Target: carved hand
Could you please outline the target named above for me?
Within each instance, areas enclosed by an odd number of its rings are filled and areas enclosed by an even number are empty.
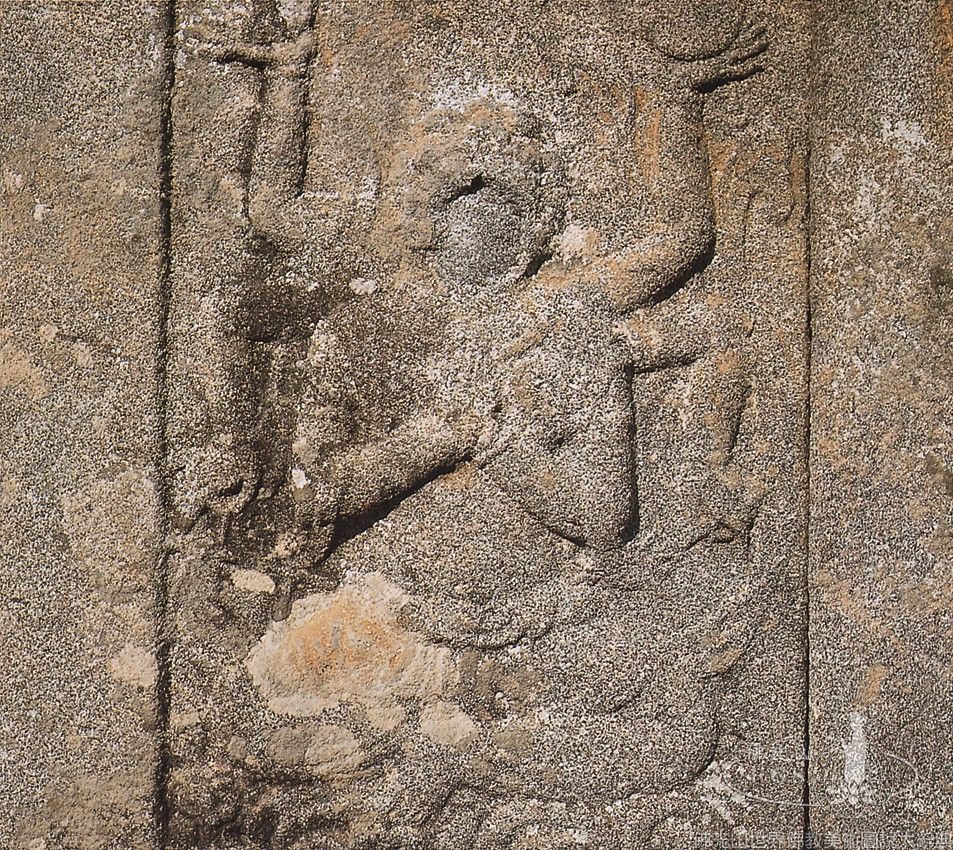
[[[284,73],[303,73],[313,57],[316,45],[316,40],[313,32],[306,30],[293,39],[273,46],[270,64]]]
[[[714,56],[690,60],[669,57],[671,80],[676,88],[689,93],[705,94],[724,84],[745,79],[763,70],[763,57],[769,45],[764,24],[746,21],[727,48]]]
[[[258,459],[252,447],[246,444],[226,445],[216,442],[197,450],[188,460],[176,477],[175,500],[178,523],[187,529],[192,527],[199,517],[209,512],[223,516],[240,512],[253,496],[259,484],[260,474]]]
[[[273,68],[286,75],[295,76],[303,74],[314,54],[316,41],[313,31],[306,30],[289,40],[272,44],[253,42],[225,42],[209,40],[204,29],[196,27],[189,32],[200,40],[199,51],[215,61],[221,63],[235,62],[261,68]]]

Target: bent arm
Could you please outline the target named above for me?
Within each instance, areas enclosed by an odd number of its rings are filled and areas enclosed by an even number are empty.
[[[635,139],[649,195],[649,215],[644,234],[630,249],[616,257],[609,289],[621,310],[662,302],[707,265],[714,252],[716,230],[710,164],[704,134],[702,110],[704,96],[722,85],[744,80],[761,71],[768,42],[764,25],[747,20],[742,22],[731,43],[716,55],[700,60],[670,62],[662,85],[646,96]]]
[[[236,62],[258,69],[263,75],[263,94],[248,180],[247,215],[254,231],[281,249],[292,253],[308,245],[330,252],[336,243],[335,232],[347,224],[349,211],[341,200],[333,195],[305,194],[308,159],[309,89],[311,62],[315,47],[314,34],[306,28],[288,41],[274,45],[240,43],[211,46],[209,50],[216,61],[223,63]]]
[[[339,511],[342,518],[363,514],[382,504],[398,499],[468,458],[476,445],[480,424],[475,417],[450,419],[428,414],[408,421],[382,440],[350,450],[335,466],[334,476],[342,494]]]
[[[302,529],[327,529],[326,546],[332,543],[335,531],[348,522],[365,517],[384,506],[393,504],[471,457],[476,447],[482,424],[474,415],[443,417],[425,414],[412,418],[390,433],[372,441],[350,446],[344,440],[312,476],[307,474],[292,481],[298,527]],[[328,552],[325,546],[321,558]]]
[[[649,195],[648,221],[643,234],[633,245],[613,258],[613,271],[607,282],[610,294],[620,309],[625,311],[662,301],[705,266],[713,254],[715,238],[714,206],[709,160],[703,132],[700,96],[690,93],[664,96],[660,91],[649,95],[637,127],[635,142]]]

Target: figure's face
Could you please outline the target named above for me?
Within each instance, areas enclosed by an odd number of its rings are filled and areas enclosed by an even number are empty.
[[[403,242],[416,259],[420,271],[433,276],[434,284],[453,297],[465,299],[487,289],[504,289],[532,273],[545,257],[551,242],[560,227],[563,212],[562,181],[540,122],[510,106],[478,99],[459,107],[431,111],[411,127],[397,159],[397,169],[390,181],[397,186]]]

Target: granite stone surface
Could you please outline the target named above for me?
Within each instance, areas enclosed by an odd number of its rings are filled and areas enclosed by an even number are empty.
[[[953,7],[945,0],[627,0],[168,0],[125,7],[110,0],[0,0],[0,688],[0,846],[28,850],[445,850],[952,847],[953,464],[951,399]]]
[[[811,815],[819,846],[834,846],[843,834],[880,835],[884,845],[947,846],[953,843],[953,613],[950,594],[953,575],[953,220],[953,88],[953,5],[916,2],[883,6],[874,24],[848,3],[832,3],[818,29],[818,54],[824,65],[812,163],[814,344],[812,374],[811,666]]]
[[[154,846],[158,722],[155,618],[158,568],[164,546],[156,460],[159,454],[160,190],[161,12],[156,6],[114,3],[4,3],[0,3],[0,577],[0,846],[7,848],[145,848]]]

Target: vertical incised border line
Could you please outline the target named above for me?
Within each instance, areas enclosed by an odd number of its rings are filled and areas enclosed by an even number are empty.
[[[157,752],[154,807],[154,825],[157,845],[161,850],[169,844],[168,782],[171,768],[171,753],[169,737],[169,720],[171,693],[170,658],[174,633],[174,621],[170,604],[170,537],[172,506],[172,488],[169,451],[169,328],[172,292],[172,206],[173,152],[172,105],[175,80],[174,47],[176,16],[175,0],[166,0],[159,22],[162,52],[159,127],[159,229],[157,393],[158,434],[156,463],[160,504],[159,522],[161,545],[155,580],[156,604],[156,658],[157,664],[156,715]]]
[[[812,417],[813,399],[812,394],[813,346],[813,277],[812,159],[814,147],[814,119],[808,119],[804,175],[805,187],[805,212],[806,306],[804,356],[804,369],[806,384],[806,397],[804,419],[805,464],[804,535],[805,542],[803,586],[803,675],[802,834],[802,843],[805,850],[815,846],[811,817],[811,603],[810,583],[812,554],[812,490],[813,482],[811,465]],[[807,106],[813,115],[812,102],[816,95],[814,25],[813,19],[810,23],[810,43],[808,53],[811,63],[808,77]]]
[[[812,379],[813,319],[811,303],[811,246],[810,223],[811,208],[810,201],[810,166],[811,150],[809,141],[806,163],[807,197],[806,209],[807,269],[807,295],[805,357],[806,391],[805,419],[806,485],[804,518],[805,524],[805,542],[803,588],[803,733],[802,792],[804,848],[814,848],[811,821],[810,764],[811,747],[810,712],[811,686],[811,600],[810,585],[811,561],[812,475],[811,471],[812,399]]]

